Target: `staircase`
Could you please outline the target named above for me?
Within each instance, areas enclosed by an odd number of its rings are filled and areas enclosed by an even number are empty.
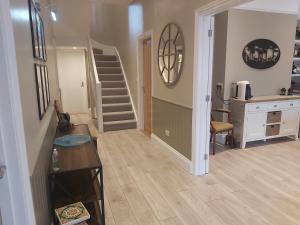
[[[96,65],[98,76],[101,83],[102,103],[103,129],[104,132],[128,129],[135,129],[137,126],[135,116],[130,98],[120,63],[116,55],[104,55],[102,49],[93,48],[93,53]]]

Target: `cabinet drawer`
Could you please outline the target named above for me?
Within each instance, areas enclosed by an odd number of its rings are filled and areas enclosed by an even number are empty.
[[[280,126],[279,124],[277,125],[267,125],[266,130],[266,135],[267,137],[272,136],[280,135],[279,134],[280,130]]]
[[[283,108],[286,109],[295,108],[299,106],[299,102],[297,101],[288,101],[283,103]]]
[[[268,104],[268,109],[271,110],[275,110],[273,111],[278,110],[279,110],[284,107],[284,103],[280,102],[272,102]]]
[[[268,112],[267,117],[267,124],[274,123],[280,123],[281,121],[281,116],[282,112],[280,111],[275,111],[271,112]]]
[[[251,112],[255,112],[268,110],[268,104],[249,104],[248,107],[248,111]]]

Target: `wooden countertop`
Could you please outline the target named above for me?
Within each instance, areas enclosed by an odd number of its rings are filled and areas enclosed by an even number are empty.
[[[256,96],[252,98],[249,100],[241,100],[233,98],[232,97],[231,101],[235,101],[240,102],[245,104],[248,103],[264,102],[277,101],[292,100],[296,100],[300,99],[300,96],[292,95],[294,96],[285,96],[277,95],[274,95],[270,96]]]
[[[92,141],[78,146],[72,147],[68,147],[54,146],[58,152],[58,158],[60,170],[54,172],[51,165],[50,166],[50,174],[56,174],[73,171],[97,168],[103,167],[102,166],[97,150],[96,144]],[[57,129],[55,137],[61,137],[65,135],[72,134],[77,134],[90,135],[88,127],[85,123],[81,125],[74,125],[73,129],[67,132],[62,132]]]

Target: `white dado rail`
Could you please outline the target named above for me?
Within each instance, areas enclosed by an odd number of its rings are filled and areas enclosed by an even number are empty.
[[[300,96],[281,96],[277,95],[275,96],[265,96],[255,97],[250,100],[242,100],[232,99],[231,102],[232,118],[235,129],[234,131],[236,140],[240,143],[240,147],[244,149],[247,142],[276,138],[280,137],[291,136],[296,140],[298,139],[300,116]]]

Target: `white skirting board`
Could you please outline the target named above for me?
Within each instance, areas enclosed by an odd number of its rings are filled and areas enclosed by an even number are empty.
[[[188,159],[172,147],[162,140],[159,137],[152,133],[151,136],[151,141],[154,143],[159,144],[167,155],[169,156],[175,161],[184,169],[189,172],[191,172],[191,160]]]

